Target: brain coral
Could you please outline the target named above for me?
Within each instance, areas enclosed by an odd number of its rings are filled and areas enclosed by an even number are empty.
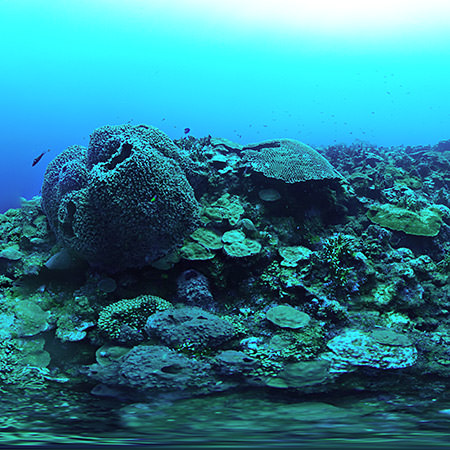
[[[182,167],[187,166],[185,157],[174,143],[162,132],[156,128],[144,125],[122,125],[118,126],[107,126],[97,129],[92,133],[88,149],[77,146],[70,147],[55,158],[47,167],[42,188],[42,206],[53,230],[63,245],[77,252],[94,266],[113,272],[130,267],[139,267],[161,258],[178,246],[198,225],[200,208]]]
[[[278,179],[282,180],[287,183],[293,183],[311,180],[338,179],[343,178],[332,166],[326,159],[315,150],[307,145],[292,139],[279,139],[265,141],[244,147],[242,152],[245,158],[249,163],[253,170],[263,173],[267,177]]]

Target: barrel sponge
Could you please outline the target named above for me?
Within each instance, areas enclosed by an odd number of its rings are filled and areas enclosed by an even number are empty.
[[[276,139],[248,145],[244,147],[242,152],[246,161],[254,171],[263,173],[266,177],[278,179],[288,183],[293,183],[302,182],[310,180],[319,180],[342,179],[342,177],[332,166],[326,159],[315,150],[307,145],[292,139]]]
[[[78,160],[72,160],[65,164],[61,169],[59,173],[58,185],[59,189],[59,193],[61,196],[69,192],[75,191],[81,189],[86,185],[87,181],[87,170],[85,166],[82,161]]]
[[[157,260],[175,249],[191,233],[198,227],[200,207],[195,198],[193,190],[177,160],[176,147],[164,133],[152,127],[105,126],[94,131],[87,150],[74,152],[69,148],[49,164],[44,178],[42,205],[51,226],[61,243],[81,255],[95,267],[112,272],[145,265]]]
[[[130,143],[137,141],[145,143],[165,156],[174,160],[184,169],[192,163],[188,158],[188,154],[178,147],[174,143],[167,135],[157,128],[152,126],[142,124],[134,126],[127,124],[124,125],[104,126],[95,130],[91,135],[88,149],[87,162],[89,168],[100,162],[105,162],[109,160],[114,153],[116,153],[122,142],[126,141]]]
[[[69,147],[53,159],[47,167],[42,188],[42,205],[48,217],[56,217],[59,209],[61,199],[65,194],[75,190],[80,189],[86,185],[87,179],[86,166],[87,149],[81,146],[74,145]]]

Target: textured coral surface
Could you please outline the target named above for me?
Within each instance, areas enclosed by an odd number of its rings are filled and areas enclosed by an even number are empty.
[[[328,161],[315,150],[307,145],[292,139],[279,139],[266,141],[244,147],[243,153],[253,169],[258,172],[262,172],[267,177],[283,180],[287,183],[293,183],[311,180],[334,179],[341,177],[334,169]]]
[[[120,126],[105,126],[94,131],[87,150],[81,147],[70,147],[51,162],[46,171],[42,191],[42,205],[51,226],[62,244],[78,253],[93,265],[114,272],[129,267],[139,267],[160,258],[182,242],[185,236],[196,228],[199,208],[192,189],[179,163],[183,163],[183,158],[172,141],[162,132],[154,127],[124,125]]]

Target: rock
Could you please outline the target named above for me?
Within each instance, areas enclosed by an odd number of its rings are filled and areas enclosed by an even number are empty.
[[[267,311],[266,315],[266,319],[278,326],[282,328],[286,328],[297,329],[304,327],[310,322],[310,316],[307,314],[292,307],[288,305],[280,305],[272,308]]]
[[[271,377],[266,380],[266,385],[279,388],[297,388],[302,389],[325,383],[326,381],[330,380],[330,376],[329,371],[331,366],[330,362],[319,358],[318,360],[304,361],[294,363],[286,364],[282,371],[277,374],[276,377]]]
[[[148,389],[180,389],[182,390],[196,384],[197,379],[201,379],[205,377],[209,368],[208,364],[183,355],[165,347],[159,346],[136,346],[123,357],[119,373],[122,377],[126,379],[126,384],[132,387]]]
[[[189,305],[201,307],[210,310],[214,310],[214,300],[209,288],[209,282],[205,275],[193,269],[190,269],[183,272],[177,279],[177,297],[180,301]]]
[[[214,359],[214,365],[216,370],[222,375],[232,376],[237,375],[241,376],[247,374],[251,371],[258,365],[258,361],[254,358],[240,351],[230,350],[226,350],[219,353]]]
[[[20,250],[18,245],[14,244],[0,251],[0,258],[3,258],[12,261],[17,261],[23,258],[23,254]]]
[[[166,345],[177,348],[188,345],[188,348],[195,349],[210,349],[217,348],[237,335],[236,330],[232,324],[221,318],[200,308],[186,306],[176,309],[158,312],[149,317],[145,326],[145,330],[150,337],[157,337]]]
[[[262,200],[266,202],[273,202],[277,201],[281,199],[281,195],[277,190],[270,188],[268,189],[263,189],[258,192],[258,197]]]
[[[380,369],[395,369],[408,367],[414,365],[417,359],[417,351],[407,338],[394,332],[378,331],[375,334],[367,333],[357,329],[346,329],[343,333],[330,340],[327,345],[331,352],[323,356],[332,362],[332,372],[345,372],[351,370],[353,366],[367,366]]]
[[[105,293],[111,293],[115,291],[117,287],[117,283],[114,279],[109,277],[104,277],[106,278],[102,278],[98,283],[97,286],[99,290]]]
[[[89,367],[89,376],[107,385],[116,386],[123,386],[141,391],[171,391],[178,392],[190,390],[202,390],[214,385],[214,381],[209,374],[210,366],[207,362],[188,357],[164,346],[152,345],[138,345],[115,361],[105,365],[94,364]]]

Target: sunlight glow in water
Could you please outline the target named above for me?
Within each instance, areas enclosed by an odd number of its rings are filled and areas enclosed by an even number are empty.
[[[284,33],[315,33],[323,35],[334,35],[341,39],[350,37],[355,38],[377,37],[379,38],[415,34],[420,30],[427,33],[447,32],[447,19],[450,15],[450,3],[446,0],[323,0],[233,0],[221,1],[199,0],[157,0],[150,2],[143,0],[133,0],[126,3],[128,9],[133,3],[142,14],[159,12],[166,15],[169,10],[173,16],[177,15],[192,20],[201,20],[206,18],[218,25],[227,23],[239,30],[246,28],[273,31],[277,30]],[[121,8],[121,2],[116,2],[116,7]]]
[[[0,76],[2,90],[2,134],[0,177],[7,188],[0,192],[0,209],[19,205],[19,196],[30,198],[39,192],[45,167],[51,157],[72,144],[87,144],[91,132],[99,125],[133,122],[157,125],[173,139],[180,137],[187,125],[198,138],[209,134],[247,143],[281,136],[296,138],[314,146],[360,139],[380,145],[427,145],[448,138],[450,91],[450,28],[447,24],[450,13],[450,0],[127,0],[15,0],[0,2],[0,28],[5,38],[0,43],[3,64]],[[32,159],[49,148],[53,151],[36,167],[31,166]]]

